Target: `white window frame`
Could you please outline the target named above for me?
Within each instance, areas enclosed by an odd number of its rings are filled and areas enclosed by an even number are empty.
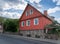
[[[34,20],[34,25],[38,25],[39,24],[39,20],[40,19],[36,18]],[[37,19],[37,24],[35,23],[36,21]]]
[[[22,28],[24,25],[23,26],[24,21],[23,20],[21,23]]]
[[[28,25],[28,21],[29,21],[31,20],[26,20],[26,26],[31,26],[29,25],[31,24]]]
[[[30,15],[33,14],[33,10],[31,8],[30,13]]]
[[[26,12],[26,16],[28,16],[29,12],[27,10]]]

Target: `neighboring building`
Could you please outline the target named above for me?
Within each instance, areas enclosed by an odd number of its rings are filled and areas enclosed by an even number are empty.
[[[1,22],[0,24],[0,33],[4,32],[3,31],[3,26]]]
[[[20,34],[23,34],[25,36],[30,34],[33,38],[34,37],[37,36],[35,35],[42,36],[44,35],[44,31],[45,27],[47,24],[51,24],[52,22],[52,20],[50,16],[48,15],[46,9],[44,12],[44,14],[43,14],[31,5],[29,4],[28,4],[23,13],[21,17],[19,22]],[[46,31],[48,31],[47,29]]]

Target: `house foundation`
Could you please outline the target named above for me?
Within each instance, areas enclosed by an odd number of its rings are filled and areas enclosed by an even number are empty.
[[[39,38],[44,38],[44,30],[26,30],[22,31],[21,29],[20,33],[21,35],[26,36]]]

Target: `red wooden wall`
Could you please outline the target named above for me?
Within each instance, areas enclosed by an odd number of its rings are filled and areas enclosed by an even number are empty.
[[[28,4],[24,12],[23,13],[19,23],[20,23],[19,26],[20,24],[19,28],[20,26],[20,30],[33,30],[44,29],[45,25],[48,24],[52,23],[52,21],[45,17],[38,11],[36,9],[29,5]],[[33,10],[33,14],[28,16],[26,16],[26,11],[28,11],[32,9]],[[34,18],[38,18],[39,20],[39,24],[38,25],[34,25]],[[26,26],[26,20],[30,20],[30,26]],[[24,27],[21,26],[21,22],[24,21]]]

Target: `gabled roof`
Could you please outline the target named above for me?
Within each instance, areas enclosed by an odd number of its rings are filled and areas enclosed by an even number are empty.
[[[47,16],[42,13],[38,10],[36,9],[38,8],[36,8],[30,4],[27,4],[26,8],[25,9],[20,18],[21,19],[27,7],[27,6],[31,6],[32,7],[42,14],[42,16],[46,17],[47,18],[52,21],[53,21],[49,15]]]

